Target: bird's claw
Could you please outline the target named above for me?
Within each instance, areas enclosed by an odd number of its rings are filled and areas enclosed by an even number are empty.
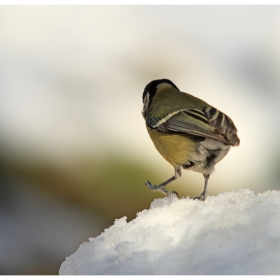
[[[179,197],[179,196],[177,192],[175,191],[169,191],[165,189],[164,185],[159,185],[157,186],[153,184],[149,181],[147,179],[147,182],[145,184],[148,189],[152,191],[158,191],[164,193],[164,194],[169,196],[176,195],[178,199]]]
[[[148,189],[152,191],[156,191],[160,188],[159,187],[153,184],[149,181],[147,180],[146,184],[145,184]]]
[[[203,192],[200,196],[197,196],[193,197],[193,200],[196,200],[205,201],[206,197]]]

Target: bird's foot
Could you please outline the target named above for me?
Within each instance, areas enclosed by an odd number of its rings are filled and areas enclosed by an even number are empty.
[[[192,198],[195,200],[205,201],[206,197],[206,195],[204,192],[199,196],[196,196]]]
[[[149,181],[147,179],[147,182],[145,184],[148,189],[152,191],[157,191],[161,192],[166,195],[170,196],[175,195],[176,195],[178,199],[179,197],[179,196],[177,192],[175,191],[170,191],[166,190],[164,185],[162,184],[161,184],[157,186],[153,184]]]

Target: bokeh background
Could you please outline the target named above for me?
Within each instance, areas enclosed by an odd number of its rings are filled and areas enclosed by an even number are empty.
[[[138,212],[148,208],[153,199],[164,196],[145,189],[144,182],[148,179],[157,184],[173,176],[173,169],[157,152],[148,136],[142,116],[142,95],[145,85],[154,79],[169,78],[182,90],[203,99],[227,114],[233,119],[238,129],[241,142],[240,146],[232,149],[224,160],[216,166],[216,171],[209,181],[209,195],[216,195],[221,192],[247,187],[256,193],[279,188],[280,172],[279,138],[280,68],[280,6],[172,6],[0,6],[0,211],[0,274],[57,274],[61,263],[90,237],[98,236],[117,219],[126,215],[130,221]],[[199,195],[203,188],[203,178],[201,174],[185,171],[181,179],[171,184],[168,189],[176,190],[181,197]]]

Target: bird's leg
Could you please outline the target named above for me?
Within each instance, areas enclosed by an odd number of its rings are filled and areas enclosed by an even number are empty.
[[[210,175],[208,174],[203,174],[205,180],[204,189],[200,196],[192,198],[194,199],[198,199],[202,201],[205,201],[207,194],[207,188],[208,182]]]
[[[167,185],[178,178],[180,178],[182,175],[182,168],[178,168],[180,169],[175,169],[175,175],[169,179],[162,183],[157,186],[153,184],[147,180],[146,184],[147,188],[153,191],[158,191],[164,193],[166,195],[170,195],[175,194],[179,199],[179,196],[177,192],[175,191],[169,191],[165,189],[166,184]]]

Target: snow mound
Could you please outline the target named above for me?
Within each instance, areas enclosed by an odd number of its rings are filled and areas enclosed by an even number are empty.
[[[167,197],[153,201],[149,210],[142,210],[135,219],[127,224],[126,217],[116,220],[114,224],[98,237],[90,239],[90,242],[82,244],[79,249],[62,263],[59,273],[71,275],[76,274],[131,274],[135,275],[144,274],[262,274],[280,274],[280,191],[269,191],[256,195],[250,190],[241,189],[233,192],[222,193],[217,196],[208,196],[205,202],[194,200],[188,198],[178,199],[174,197]]]

